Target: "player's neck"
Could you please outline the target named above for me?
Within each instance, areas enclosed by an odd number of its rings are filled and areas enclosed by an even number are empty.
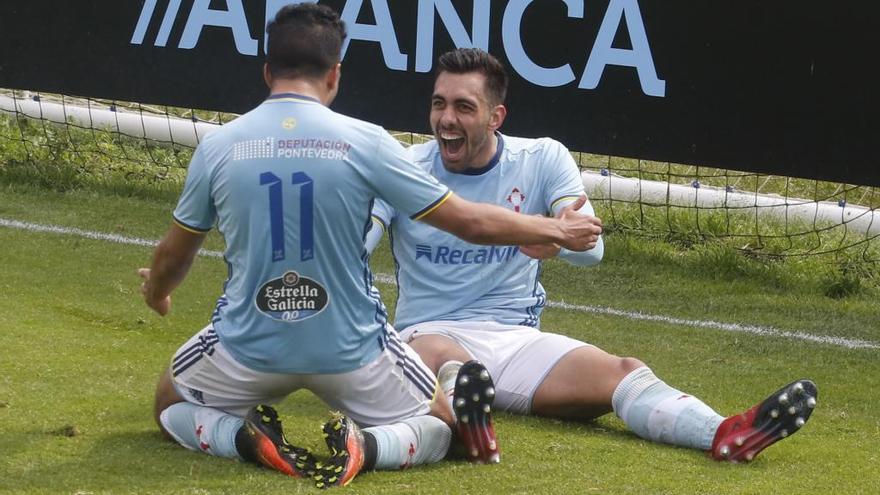
[[[455,167],[451,167],[447,164],[443,164],[451,171],[457,173],[467,173],[466,170],[480,171],[493,164],[496,153],[497,155],[498,142],[498,138],[497,134],[493,132],[487,140],[485,144],[478,154],[474,156],[472,162],[463,166],[460,170]]]
[[[476,164],[471,166],[471,168],[482,169],[492,164],[494,158],[497,152],[498,142],[498,137],[496,133],[492,132],[488,139],[484,148],[475,160]]]
[[[305,79],[285,79],[273,81],[270,91],[270,95],[274,95],[288,93],[292,93],[313,98],[319,101],[324,105],[328,105],[330,99],[327,91],[322,87],[320,83]]]

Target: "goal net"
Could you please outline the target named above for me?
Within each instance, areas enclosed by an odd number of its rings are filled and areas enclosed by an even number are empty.
[[[851,261],[874,263],[880,261],[880,193],[879,188],[607,156],[576,152],[572,153],[582,172],[585,188],[609,232],[654,237],[686,245],[711,241],[728,242],[748,254],[772,257],[831,255]],[[102,187],[133,194],[153,190],[174,195],[180,190],[193,149],[207,133],[234,119],[236,115],[12,90],[0,90],[0,182],[36,184],[54,189]],[[394,133],[404,143],[422,142],[430,137],[406,132]]]

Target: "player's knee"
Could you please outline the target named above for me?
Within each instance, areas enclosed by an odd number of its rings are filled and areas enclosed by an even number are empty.
[[[154,420],[163,436],[169,440],[174,438],[167,432],[162,423],[161,416],[162,412],[173,404],[183,401],[172,385],[170,373],[166,370],[160,378],[156,388],[153,413]]]
[[[621,373],[622,374],[621,379],[628,374],[633,371],[639,368],[646,366],[645,363],[635,358],[629,357],[620,358],[618,365]]]
[[[462,347],[452,340],[446,337],[431,335],[426,335],[414,339],[408,343],[416,352],[427,366],[436,374],[442,365],[448,361],[455,360],[464,362],[470,360],[470,356]]]
[[[154,420],[159,430],[163,437],[169,440],[173,440],[173,438],[170,434],[166,429],[163,424],[161,416],[163,411],[168,408],[172,404],[166,404],[160,403],[158,395],[154,405]]]
[[[154,415],[154,419],[158,427],[159,431],[166,440],[175,441],[174,437],[170,434],[163,424],[161,417],[162,413],[165,409],[162,409],[162,411],[157,411]]]

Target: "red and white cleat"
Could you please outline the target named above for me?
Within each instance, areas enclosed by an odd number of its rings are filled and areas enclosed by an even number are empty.
[[[453,396],[453,407],[457,418],[456,425],[456,432],[459,440],[465,448],[467,457],[471,462],[480,463],[500,463],[500,453],[492,420],[491,409],[494,402],[495,392],[494,384],[490,375],[483,364],[476,360],[472,360],[462,365],[456,378]]]
[[[744,413],[729,417],[722,422],[717,431],[713,441],[710,453],[713,458],[720,461],[739,462],[749,462],[761,451],[772,444],[797,432],[806,423],[817,403],[817,387],[811,380],[798,380],[787,385]]]

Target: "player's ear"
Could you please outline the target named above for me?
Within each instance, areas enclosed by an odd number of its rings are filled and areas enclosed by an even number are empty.
[[[272,86],[272,78],[268,63],[264,63],[263,68],[263,77],[266,84],[270,89]]]
[[[325,77],[325,87],[327,95],[327,99],[324,103],[328,106],[333,101],[338,93],[341,76],[341,63],[338,63],[328,71]]]
[[[335,92],[338,91],[338,87],[340,83],[341,77],[341,63],[342,62],[338,63],[328,72],[326,81],[328,90]]]
[[[336,94],[339,93],[339,81],[342,76],[342,63],[336,63],[324,76],[324,99],[323,103],[326,105],[330,105],[336,98]]]
[[[506,117],[507,111],[505,106],[499,104],[494,107],[491,111],[490,116],[489,127],[493,132],[501,127]]]

